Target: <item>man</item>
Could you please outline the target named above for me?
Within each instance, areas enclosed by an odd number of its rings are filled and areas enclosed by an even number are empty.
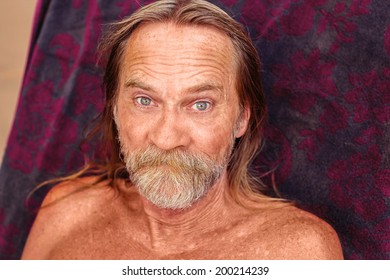
[[[337,235],[331,227],[320,219],[281,200],[267,197],[261,194],[261,183],[249,174],[248,167],[259,146],[265,110],[264,96],[261,89],[259,59],[249,38],[240,25],[218,8],[204,1],[181,1],[167,0],[154,3],[141,9],[129,18],[113,25],[101,44],[101,50],[109,52],[104,81],[106,93],[106,105],[97,131],[102,132],[111,157],[105,165],[89,165],[80,173],[69,177],[49,192],[33,226],[22,256],[25,259],[341,259],[342,253]],[[94,176],[80,176],[91,173],[98,174]]]

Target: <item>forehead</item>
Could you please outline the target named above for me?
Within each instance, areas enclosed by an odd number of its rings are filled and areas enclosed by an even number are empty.
[[[142,25],[135,30],[130,37],[127,43],[123,63],[122,65],[124,70],[136,70],[141,67],[160,67],[165,69],[170,74],[180,73],[188,70],[192,67],[207,68],[220,75],[235,75],[235,62],[234,48],[231,39],[226,35],[220,31],[212,27],[191,25],[180,25],[168,22],[169,23],[149,23]]]

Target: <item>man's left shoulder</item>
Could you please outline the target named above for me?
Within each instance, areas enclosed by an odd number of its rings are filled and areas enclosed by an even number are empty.
[[[341,246],[337,233],[328,223],[316,216],[308,212],[293,206],[287,206],[276,210],[269,216],[267,231],[271,236],[270,244],[272,244],[273,250],[276,254],[275,256],[279,256],[284,259],[342,259],[343,257]]]

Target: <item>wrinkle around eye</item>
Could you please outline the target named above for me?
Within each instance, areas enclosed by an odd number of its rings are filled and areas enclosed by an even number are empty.
[[[198,101],[194,103],[191,107],[192,108],[198,112],[205,112],[210,111],[212,106],[211,102],[203,100],[202,101]],[[200,107],[196,106],[200,104],[204,104],[207,106],[203,109],[199,108]]]
[[[138,96],[134,98],[134,102],[135,102],[137,106],[144,107],[144,108],[148,107],[157,106],[153,103],[155,102],[150,98],[146,96]]]

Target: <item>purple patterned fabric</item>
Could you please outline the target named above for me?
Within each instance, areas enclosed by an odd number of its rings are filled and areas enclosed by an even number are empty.
[[[328,221],[338,231],[346,259],[390,259],[390,170],[389,166],[390,76],[390,6],[389,0],[348,0],[344,1],[326,0],[222,0],[212,2],[227,10],[247,27],[262,57],[263,78],[269,109],[269,124],[265,132],[267,140],[263,151],[252,166],[261,172],[275,168],[275,179],[283,196],[294,200],[302,207]],[[82,1],[40,0],[37,7],[28,61],[15,119],[0,172],[0,258],[7,259],[19,258],[38,207],[46,191],[36,192],[28,205],[24,202],[29,192],[41,181],[75,171],[83,165],[83,154],[77,149],[83,137],[83,130],[102,109],[101,72],[95,65],[95,52],[102,25],[130,14],[133,10],[149,1],[126,1],[122,0],[100,1]],[[92,151],[95,144],[87,142],[87,150]]]

